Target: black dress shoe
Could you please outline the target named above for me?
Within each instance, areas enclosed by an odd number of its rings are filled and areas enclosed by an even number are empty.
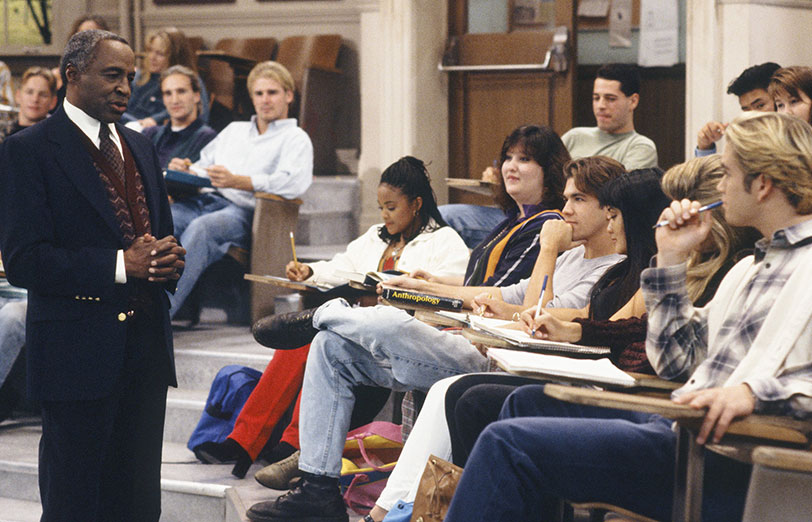
[[[275,500],[254,504],[246,513],[248,519],[254,522],[281,522],[285,521],[308,522],[348,522],[349,518],[337,484],[337,479],[327,484],[318,484],[304,478],[297,482],[291,491]]]
[[[238,478],[244,478],[253,461],[248,453],[233,439],[227,438],[224,442],[220,443],[214,442],[205,442],[195,447],[194,452],[197,458],[204,463],[209,464],[222,464],[235,463],[231,474]]]
[[[292,312],[267,316],[254,323],[252,330],[255,340],[264,346],[276,349],[286,350],[299,348],[310,343],[318,331],[312,324],[316,307],[299,312]]]

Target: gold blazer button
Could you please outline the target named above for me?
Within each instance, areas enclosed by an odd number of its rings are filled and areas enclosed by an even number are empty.
[[[125,321],[127,317],[125,313],[121,312],[122,313],[119,313],[117,317],[120,322],[121,322]]]

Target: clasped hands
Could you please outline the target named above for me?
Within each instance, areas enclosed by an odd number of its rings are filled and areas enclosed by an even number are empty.
[[[177,243],[176,239],[171,235],[158,239],[150,234],[145,234],[136,239],[124,253],[124,259],[127,276],[137,278],[146,279],[151,282],[162,283],[178,279],[184,266],[185,249]]]

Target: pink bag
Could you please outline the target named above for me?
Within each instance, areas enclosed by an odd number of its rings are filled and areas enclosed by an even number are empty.
[[[346,440],[340,480],[341,488],[345,502],[352,510],[363,515],[368,513],[383,490],[403,447],[400,426],[388,422],[376,421],[349,432]]]

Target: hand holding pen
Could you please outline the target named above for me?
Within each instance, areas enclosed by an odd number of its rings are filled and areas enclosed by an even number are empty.
[[[657,245],[657,263],[658,267],[677,265],[685,262],[694,250],[698,250],[710,232],[712,217],[712,213],[707,211],[720,206],[723,202],[717,202],[703,206],[699,202],[685,199],[679,201],[673,201],[662,213],[659,221],[655,227],[655,237]]]
[[[535,323],[535,319],[539,317],[541,313],[543,300],[548,280],[548,276],[549,275],[545,274],[542,285],[538,302],[536,307],[535,312],[533,319],[534,321],[530,331],[530,336],[534,336],[536,331]]]
[[[680,215],[675,214],[677,211],[671,207],[669,207],[674,213],[674,223],[672,228],[676,228],[676,226],[683,224],[683,222],[688,220],[693,215],[720,207],[723,203],[723,201],[719,200],[712,203],[700,207],[694,212],[692,208]],[[672,225],[672,221],[668,219],[663,219],[654,225],[652,228],[658,228]]]

